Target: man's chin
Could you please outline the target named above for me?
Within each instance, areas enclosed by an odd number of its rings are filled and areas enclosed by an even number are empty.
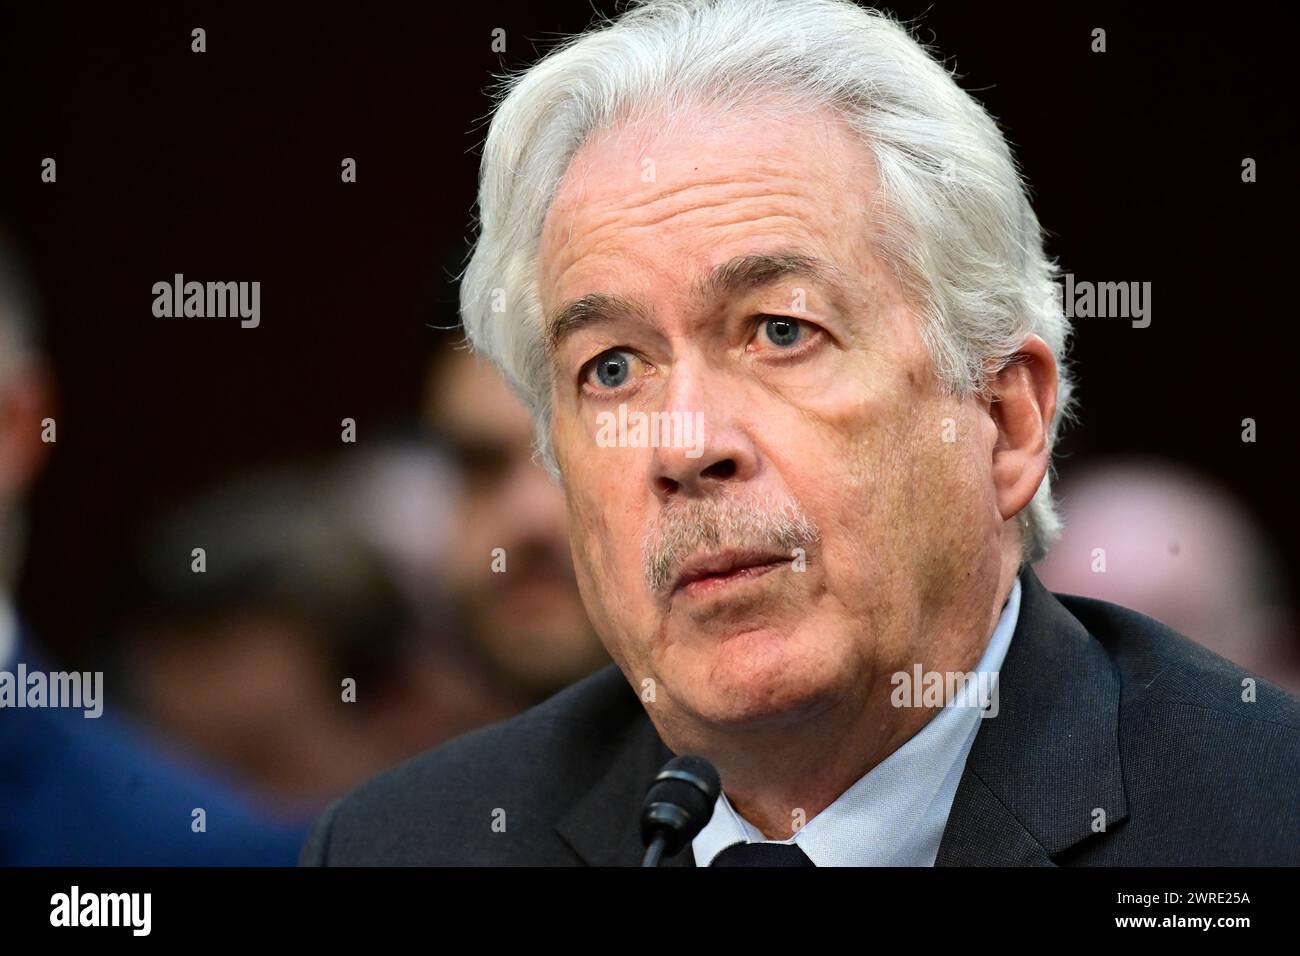
[[[761,629],[727,637],[715,648],[706,673],[696,685],[696,708],[701,719],[721,727],[739,729],[797,722],[822,709],[833,696],[834,690],[823,659],[811,660],[800,653],[801,649],[791,636],[768,629]]]

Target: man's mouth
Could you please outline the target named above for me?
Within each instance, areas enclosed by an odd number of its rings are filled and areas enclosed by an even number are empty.
[[[680,570],[670,593],[670,598],[681,596],[695,597],[715,593],[741,582],[762,576],[788,563],[790,558],[768,552],[728,551],[719,553],[698,555],[687,561]]]

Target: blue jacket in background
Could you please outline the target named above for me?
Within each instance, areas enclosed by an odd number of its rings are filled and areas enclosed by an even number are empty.
[[[230,784],[198,766],[186,764],[155,746],[132,724],[111,714],[107,705],[99,718],[87,718],[79,708],[0,708],[0,866],[293,866],[306,837],[308,823],[277,822],[238,795]],[[20,633],[16,657],[2,667],[15,673],[19,662],[26,662],[28,671],[51,671],[43,656]],[[194,809],[206,810],[206,832],[193,832]]]

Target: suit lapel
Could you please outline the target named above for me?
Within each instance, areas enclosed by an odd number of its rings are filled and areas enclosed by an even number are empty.
[[[1021,572],[1021,604],[1017,626],[1000,673],[998,688],[999,715],[983,720],[961,777],[935,865],[1054,865],[1052,858],[1085,840],[1106,838],[1094,829],[1103,819],[1107,830],[1128,816],[1118,746],[1119,681],[1104,649],[1040,582],[1028,565]]]
[[[648,787],[660,768],[675,755],[661,740],[634,692],[628,688],[628,699],[640,713],[605,771],[591,789],[586,792],[556,824],[556,830],[585,863],[595,866],[640,866],[645,850],[640,835],[640,812]],[[689,845],[679,853],[662,861],[661,867],[696,865]]]

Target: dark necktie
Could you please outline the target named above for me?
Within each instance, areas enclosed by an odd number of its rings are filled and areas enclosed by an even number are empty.
[[[816,865],[797,844],[755,842],[734,844],[724,849],[715,856],[710,866],[728,866],[761,867],[766,866],[789,867],[811,867]]]

